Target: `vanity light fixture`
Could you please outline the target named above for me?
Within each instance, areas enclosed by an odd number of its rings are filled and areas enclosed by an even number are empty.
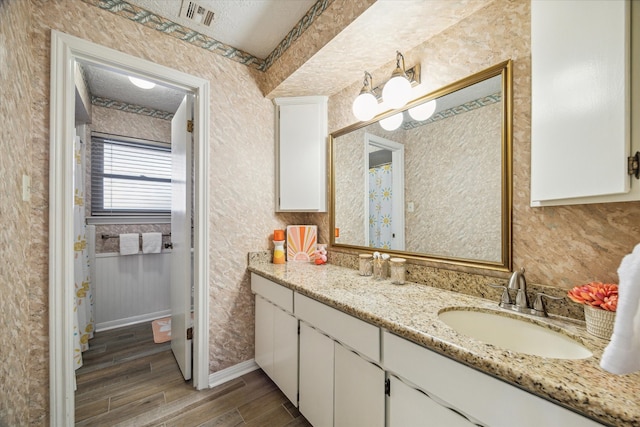
[[[410,99],[411,95],[411,84],[405,70],[405,62],[404,57],[398,50],[396,53],[396,68],[383,88],[382,97],[385,102],[390,108],[395,109],[400,108],[406,104]],[[400,65],[402,60],[402,67]]]
[[[409,109],[408,112],[412,119],[419,121],[424,121],[431,117],[434,113],[436,108],[436,100],[434,99],[422,104],[421,104]]]
[[[372,75],[366,71],[363,83],[363,87],[353,103],[352,109],[355,117],[361,121],[368,121],[376,115],[378,106],[378,101],[373,88]]]
[[[391,131],[395,130],[400,127],[403,121],[403,112],[400,112],[393,115],[380,120],[380,125],[384,130]]]
[[[353,112],[356,118],[361,121],[367,121],[371,119],[380,112],[379,103],[384,100],[383,108],[394,109],[400,108],[406,104],[411,98],[411,87],[420,84],[421,80],[419,63],[408,69],[405,69],[404,57],[398,50],[396,53],[396,68],[387,82],[374,88],[371,74],[366,71],[361,91],[354,101],[352,107]]]
[[[155,83],[142,79],[130,76],[128,76],[129,80],[136,86],[143,89],[151,89],[155,87],[156,85]]]

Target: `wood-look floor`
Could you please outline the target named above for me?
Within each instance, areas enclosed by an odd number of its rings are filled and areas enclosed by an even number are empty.
[[[170,344],[154,344],[150,323],[134,326],[96,333],[90,344],[90,349],[83,354],[84,366],[77,371],[77,390],[75,396],[76,426],[165,426],[246,426],[293,427],[310,425],[270,379],[260,369],[211,389],[196,391],[189,382],[185,382],[170,349]]]

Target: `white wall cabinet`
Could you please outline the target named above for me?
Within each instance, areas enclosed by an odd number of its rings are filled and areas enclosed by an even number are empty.
[[[293,295],[292,291],[256,275],[252,275],[252,290],[256,293],[255,302],[255,361],[278,386],[288,399],[297,407],[298,401],[297,397],[298,391],[298,319],[290,313],[293,309]]]
[[[631,140],[631,122],[638,122],[640,114],[635,107],[640,107],[638,82],[634,82],[633,97],[630,77],[632,60],[637,68],[640,60],[640,35],[634,34],[637,39],[635,44],[630,43],[631,5],[628,0],[595,0],[586,2],[533,0],[531,4],[532,98],[531,206],[578,204],[640,200],[640,181],[628,174],[628,157],[640,150],[640,132],[636,132]],[[639,9],[633,12],[633,23],[640,26]]]
[[[302,211],[327,212],[327,139],[328,135],[327,114],[327,96],[308,96],[301,97],[275,98],[276,114],[276,211]]]

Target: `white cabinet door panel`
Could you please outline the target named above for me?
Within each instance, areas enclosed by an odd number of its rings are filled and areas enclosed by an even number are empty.
[[[271,378],[273,375],[273,361],[274,339],[273,333],[274,329],[274,314],[273,305],[259,296],[255,296],[255,361]]]
[[[289,400],[297,407],[298,379],[298,320],[294,317],[277,307],[273,306],[274,316],[273,364],[273,377],[274,381]]]
[[[355,353],[336,342],[335,347],[335,364],[334,423],[335,427],[385,427],[385,396],[384,392],[385,382],[384,371],[379,367],[363,359]]]
[[[389,376],[390,384],[390,391],[388,411],[389,427],[435,427],[439,426],[454,427],[469,427],[473,425],[470,421],[453,411],[437,403],[425,394],[418,390],[406,384],[396,377],[392,375]]]
[[[333,404],[334,388],[334,341],[330,338],[309,326],[305,322],[300,322],[299,385],[299,410],[314,427],[328,427],[333,426],[333,420],[334,408]]]
[[[531,202],[533,206],[561,204],[571,204],[570,200],[578,198],[629,193],[631,182],[626,165],[630,150],[630,9],[628,1],[591,0],[586,2],[533,0],[531,4],[532,26],[532,130],[531,163]]]
[[[317,96],[305,97],[276,98],[278,130],[277,196],[276,211],[326,211],[327,167],[327,97]]]

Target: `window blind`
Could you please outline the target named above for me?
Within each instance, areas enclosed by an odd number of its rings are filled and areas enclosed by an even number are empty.
[[[169,144],[113,138],[93,136],[91,148],[91,207],[93,216],[167,214],[171,212],[171,150]]]

